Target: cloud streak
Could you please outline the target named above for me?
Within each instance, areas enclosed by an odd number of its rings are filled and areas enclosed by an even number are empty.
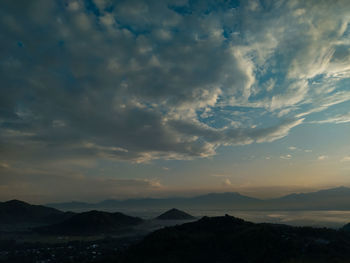
[[[311,123],[321,124],[328,123],[332,123],[339,124],[346,123],[350,122],[350,113],[346,113],[348,114],[341,115],[337,115],[333,117],[327,119],[316,121],[312,121]]]

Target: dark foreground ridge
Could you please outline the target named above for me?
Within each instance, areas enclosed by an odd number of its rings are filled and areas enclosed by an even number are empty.
[[[174,208],[167,211],[156,218],[156,219],[163,220],[187,220],[196,219],[193,216],[183,211],[179,210],[175,208]]]
[[[324,228],[296,227],[274,224],[255,224],[227,215],[223,217],[204,217],[198,221],[172,227],[168,227],[154,232],[149,235],[141,242],[131,247],[124,256],[121,262],[149,262],[156,263],[166,262],[170,263],[181,262],[210,262],[221,263],[238,262],[242,263],[255,262],[289,262],[350,262],[350,235],[344,231]]]
[[[142,223],[143,221],[141,218],[129,216],[118,212],[112,213],[99,211],[91,211],[77,214],[66,220],[60,223],[48,226],[42,227],[36,229],[39,233],[50,234],[75,235],[84,235],[103,234],[107,234],[116,232],[126,228],[127,227],[134,226]]]

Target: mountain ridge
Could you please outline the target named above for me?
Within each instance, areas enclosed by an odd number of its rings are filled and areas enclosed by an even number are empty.
[[[198,208],[204,208],[248,210],[350,210],[350,188],[342,186],[334,188],[324,189],[318,191],[303,193],[294,193],[275,198],[265,199],[261,199],[248,196],[235,192],[212,193],[191,197],[152,198],[142,198],[121,200],[109,199],[100,202],[94,203],[75,202],[71,203],[56,203],[46,204],[48,206],[63,210],[76,209],[118,209],[144,207],[152,207],[162,209],[166,209],[169,207],[178,207],[179,209]]]
[[[131,263],[136,262],[152,263],[171,262],[184,262],[188,263],[205,262],[282,262],[349,262],[350,254],[350,236],[347,232],[334,230],[325,228],[297,227],[279,224],[259,223],[254,223],[232,216],[227,215],[218,217],[204,217],[200,220],[157,230],[147,236],[140,242],[130,247],[126,252],[121,262]]]

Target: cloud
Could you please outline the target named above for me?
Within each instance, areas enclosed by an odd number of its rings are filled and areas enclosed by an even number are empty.
[[[341,161],[342,162],[349,162],[350,160],[350,156],[346,156],[342,158]]]
[[[225,186],[232,186],[232,185],[231,181],[227,178],[223,180],[222,179],[222,184]]]
[[[318,160],[322,161],[328,159],[328,156],[326,155],[320,155],[319,157],[318,155]]]
[[[302,125],[304,119],[350,99],[349,93],[341,83],[350,76],[350,58],[348,38],[349,1],[339,1],[336,6],[317,1],[294,3],[288,0],[285,4],[271,3],[268,10],[261,5],[243,2],[234,9],[228,2],[213,4],[209,1],[194,3],[172,1],[87,1],[36,1],[22,4],[12,1],[3,1],[0,13],[1,61],[0,136],[1,149],[0,156],[11,161],[36,162],[40,160],[99,159],[140,163],[158,159],[183,159],[205,158],[215,155],[217,147],[269,142],[284,138],[295,127]],[[347,122],[347,116],[334,116],[327,121],[336,123]],[[326,89],[318,82],[326,83],[333,89]],[[312,119],[307,123],[318,123]]]
[[[288,154],[284,155],[281,155],[280,157],[281,159],[288,160],[292,158],[292,155]]]
[[[301,124],[304,120],[305,119],[298,119],[294,120],[289,120],[285,121],[279,125],[277,126],[268,128],[261,130],[261,135],[260,133],[258,140],[257,138],[257,142],[271,142],[278,139],[285,137],[293,127],[295,127]]]
[[[221,178],[219,177],[223,178],[221,177],[227,177],[227,175],[223,174],[213,174],[210,176],[214,177],[218,177]]]
[[[332,123],[339,124],[346,123],[350,122],[350,113],[346,113],[348,114],[338,115],[337,115],[333,117],[327,119],[316,121],[312,121],[311,123],[321,124],[328,123]]]

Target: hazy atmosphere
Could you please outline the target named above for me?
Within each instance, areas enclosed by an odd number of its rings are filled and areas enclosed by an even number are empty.
[[[340,186],[350,186],[350,26],[350,1],[300,1],[296,0],[228,1],[171,0],[165,1],[132,1],[92,0],[52,1],[46,0],[24,1],[1,0],[0,8],[0,202],[15,198],[36,203],[61,202],[74,200],[92,202],[113,198],[191,196],[212,192],[237,192],[260,198],[276,197],[295,192],[306,192]]]

